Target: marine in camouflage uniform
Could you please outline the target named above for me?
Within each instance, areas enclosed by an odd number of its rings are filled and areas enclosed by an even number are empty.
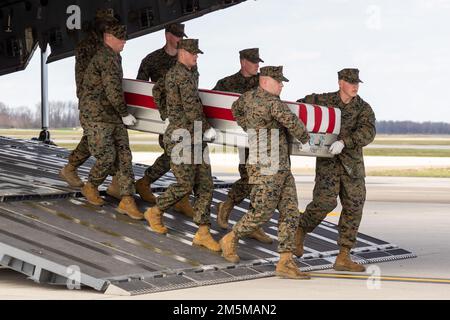
[[[115,21],[110,10],[105,10],[101,9],[96,12],[96,16],[94,22],[94,26],[89,28],[89,32],[86,38],[79,42],[75,50],[75,70],[76,90],[77,98],[80,99],[82,94],[82,83],[84,74],[92,58],[95,54],[102,43],[102,29],[106,21]],[[76,173],[76,169],[84,163],[91,155],[89,151],[87,140],[87,136],[83,134],[82,138],[77,146],[70,154],[68,158],[68,163],[60,172],[60,176],[73,187],[82,187],[83,183]],[[113,176],[115,171],[111,172]]]
[[[283,76],[282,67],[261,67],[260,85],[257,89],[244,93],[239,99],[241,104],[245,107],[245,113],[235,113],[237,122],[248,134],[250,149],[250,155],[246,166],[249,177],[249,182],[252,186],[250,196],[251,206],[248,212],[236,223],[231,232],[224,236],[220,242],[224,258],[231,262],[239,262],[239,257],[236,252],[237,240],[247,235],[259,228],[270,219],[276,208],[280,212],[278,233],[279,243],[278,247],[281,257],[276,271],[278,275],[293,278],[307,278],[308,276],[299,271],[292,259],[292,253],[295,248],[295,234],[298,224],[299,215],[297,195],[295,181],[290,169],[289,148],[289,133],[303,143],[307,143],[310,137],[304,125],[299,119],[279,97],[282,86],[282,81],[289,81]],[[261,158],[261,152],[266,155],[268,159]],[[272,137],[273,132],[277,132],[279,136]],[[273,143],[278,143],[278,148],[272,147]],[[273,83],[277,83],[276,90],[273,89]],[[271,82],[266,82],[268,77]],[[263,137],[267,137],[265,143]]]
[[[362,216],[364,203],[366,198],[365,177],[365,171],[363,155],[363,148],[374,140],[376,132],[374,112],[368,103],[363,100],[357,93],[359,82],[363,82],[359,78],[359,70],[346,68],[338,72],[338,77],[340,84],[340,91],[321,94],[311,94],[297,101],[301,102],[335,107],[341,109],[341,129],[337,140],[342,142],[344,146],[341,153],[331,158],[317,158],[315,183],[312,202],[307,205],[306,210],[300,217],[299,223],[297,255],[301,256],[303,252],[303,241],[305,233],[312,232],[337,205],[337,196],[341,199],[342,210],[338,225],[339,229],[338,245],[341,250],[336,262],[335,268],[347,271],[364,271],[364,267],[352,263],[348,253],[355,243]],[[349,101],[344,102],[341,97],[345,95],[351,85],[353,90],[352,96],[347,95]],[[343,85],[348,87],[343,89]]]
[[[259,57],[259,48],[250,48],[239,51],[241,65],[241,69],[236,73],[232,75],[219,80],[213,89],[214,90],[229,92],[239,93],[241,94],[247,91],[257,88],[259,84],[259,75],[257,74],[260,62],[265,62]]]
[[[164,77],[167,73],[177,62],[176,45],[179,40],[186,36],[184,29],[184,24],[177,23],[167,26],[165,30],[166,42],[165,46],[147,55],[142,61],[140,65],[137,77],[138,80],[151,81],[157,83],[154,87],[153,94],[155,96],[159,86],[164,86]],[[165,148],[162,133],[159,137],[159,145],[165,151],[155,161],[152,165],[147,168],[143,178],[136,181],[136,189],[142,198],[148,202],[154,204],[156,199],[152,193],[150,187],[151,184],[156,181],[170,170],[170,157]],[[184,197],[181,201],[175,205],[175,210],[179,211],[191,217],[193,216],[193,210],[189,203],[188,197]],[[162,112],[160,107],[160,112],[162,120],[166,120],[166,115]]]
[[[239,51],[241,69],[235,74],[219,80],[213,90],[217,90],[227,92],[232,92],[242,94],[250,90],[255,89],[259,86],[259,78],[258,71],[260,62],[264,62],[260,57],[258,48],[250,48]],[[235,182],[228,193],[226,201],[220,202],[217,206],[217,221],[220,227],[224,229],[228,229],[228,223],[229,217],[234,206],[237,205],[250,196],[250,186],[248,183],[248,174],[245,166],[249,153],[248,148],[244,148],[244,159],[240,161],[238,168],[240,176],[240,179]],[[273,243],[272,239],[266,234],[261,227],[248,236],[264,243]],[[238,104],[236,110],[245,106]]]
[[[193,221],[200,226],[193,240],[194,244],[203,246],[214,251],[220,251],[220,246],[212,237],[209,232],[210,218],[210,208],[212,199],[213,183],[209,161],[209,155],[206,142],[200,141],[194,141],[195,122],[199,122],[202,135],[211,128],[203,111],[203,106],[199,96],[198,85],[199,74],[195,67],[197,55],[202,52],[198,47],[198,39],[184,39],[179,41],[178,46],[179,51],[177,64],[169,70],[165,77],[165,85],[169,125],[166,130],[163,140],[167,153],[171,155],[170,162],[171,169],[176,178],[177,182],[169,186],[166,191],[157,198],[157,205],[146,211],[145,216],[154,232],[167,233],[167,229],[163,224],[162,213],[193,191],[195,196]],[[178,163],[174,159],[173,150],[180,142],[171,140],[173,133],[180,130],[190,134],[190,139],[186,142],[187,136],[182,144],[190,145],[189,161]],[[202,154],[201,163],[194,162],[195,148]]]
[[[122,87],[123,74],[120,55],[126,36],[126,27],[115,22],[108,24],[105,28],[105,40],[89,63],[83,78],[80,105],[80,121],[87,139],[90,153],[97,159],[90,171],[88,181],[81,190],[90,203],[101,205],[103,201],[98,195],[98,186],[103,183],[114,164],[117,169],[117,179],[122,200],[119,204],[119,211],[126,213],[136,220],[144,217],[138,210],[132,197],[135,192],[134,181],[134,175],[132,167],[132,155],[130,150],[128,133],[124,123],[124,118],[131,117],[128,112]],[[115,41],[111,45],[106,41]],[[117,43],[121,43],[120,50]]]

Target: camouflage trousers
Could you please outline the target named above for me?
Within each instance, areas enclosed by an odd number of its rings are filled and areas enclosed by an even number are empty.
[[[117,175],[121,196],[132,195],[135,193],[134,178],[134,173],[132,167],[132,156],[129,144],[129,139],[127,129],[123,124],[119,124],[98,122],[93,122],[83,121],[82,124],[84,130],[84,134],[87,138],[88,146],[90,153],[97,159],[90,171],[88,181],[95,186],[101,185],[109,174],[117,167]]]
[[[88,159],[91,155],[88,144],[87,136],[83,134],[82,138],[77,146],[70,154],[68,158],[69,164],[75,167],[78,167],[84,164]]]
[[[77,168],[81,166],[88,160],[91,155],[90,151],[89,150],[88,140],[87,136],[83,133],[83,135],[79,143],[75,149],[71,152],[68,158],[68,163],[73,166]],[[117,162],[115,162],[109,173],[109,175],[113,176],[115,175],[117,170],[116,163]]]
[[[252,189],[250,194],[251,206],[249,210],[236,224],[232,229],[239,238],[245,237],[254,231],[259,228],[271,218],[277,208],[280,214],[279,220],[278,231],[279,244],[278,252],[292,252],[295,247],[295,234],[298,224],[299,215],[297,194],[294,177],[290,171],[280,171],[264,183],[252,185]]]
[[[194,159],[192,154],[191,164],[175,164],[171,158],[170,167],[173,173],[176,178],[177,182],[169,186],[164,193],[157,198],[157,206],[163,211],[168,209],[181,200],[184,196],[189,195],[193,192],[195,198],[193,207],[194,213],[193,221],[197,224],[210,224],[210,210],[213,194],[213,188],[214,188],[211,171],[211,166],[202,159],[202,164],[194,164]],[[169,155],[174,145],[174,144],[169,144],[166,149]],[[209,157],[208,150],[203,149],[203,153],[204,157]]]
[[[355,244],[358,231],[362,216],[363,208],[366,196],[365,178],[352,178],[344,173],[325,173],[316,175],[316,180],[313,192],[313,200],[308,204],[304,213],[300,216],[299,225],[307,232],[313,231],[322,221],[337,205],[337,197],[339,196],[342,206],[342,211],[340,217],[338,226],[339,230],[338,245],[343,247],[352,248]]]
[[[246,163],[249,155],[249,149],[245,147],[244,160],[243,162],[241,158],[238,168],[240,175],[240,179],[235,182],[232,186],[228,194],[228,198],[233,201],[233,204],[236,205],[242,202],[244,199],[249,197],[251,190],[251,185],[249,185],[249,178],[246,167]]]
[[[164,151],[164,153],[159,156],[155,161],[152,166],[150,166],[146,169],[145,174],[149,179],[151,184],[157,180],[170,170],[170,157],[166,151],[166,149],[163,142],[163,135],[159,135],[159,144]]]

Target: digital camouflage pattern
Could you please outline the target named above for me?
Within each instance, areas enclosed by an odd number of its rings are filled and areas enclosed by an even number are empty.
[[[297,229],[299,216],[297,194],[294,177],[292,175],[290,168],[288,137],[288,132],[304,143],[309,140],[309,135],[301,121],[291,111],[285,103],[281,101],[279,96],[274,95],[259,87],[257,89],[245,92],[232,106],[232,112],[238,124],[248,133],[250,129],[255,130],[256,135],[249,134],[250,155],[246,165],[251,189],[250,196],[251,205],[248,211],[232,229],[239,238],[244,237],[258,229],[269,220],[275,210],[278,209],[280,213],[278,232],[279,243],[278,252],[292,252],[295,247],[295,230]],[[278,162],[277,170],[267,170],[267,164],[261,163],[259,158],[255,153],[253,146],[259,146],[260,138],[271,129],[279,130],[278,141],[279,147],[273,160]],[[266,153],[270,160],[272,139],[269,132],[266,147],[261,151]],[[269,162],[269,166],[274,164]]]
[[[102,34],[103,30],[101,30],[106,22],[111,22],[116,21],[113,16],[113,13],[111,9],[101,9],[97,10],[94,22],[94,27],[90,28],[87,37],[78,43],[75,49],[75,70],[76,92],[78,99],[81,99],[82,85],[84,74],[92,58],[97,52],[103,41],[100,35]],[[76,148],[71,153],[68,158],[69,164],[79,168],[90,156],[87,138],[84,134]]]
[[[350,83],[360,83],[364,82],[360,80],[359,75],[359,70],[355,68],[347,68],[340,70],[338,73],[338,79],[341,80],[341,79],[346,81]]]
[[[257,88],[259,84],[259,75],[252,76],[248,77],[244,77],[240,71],[232,75],[219,80],[213,89],[214,90],[229,92],[239,93],[241,94],[247,91]]]
[[[82,83],[86,70],[92,58],[96,53],[99,47],[102,43],[96,32],[91,31],[87,37],[79,43],[75,49],[75,69],[76,91],[78,99],[80,99],[83,86]],[[87,138],[84,134],[76,148],[71,153],[68,158],[69,164],[79,168],[91,155],[89,151]]]
[[[165,84],[167,111],[169,120],[169,124],[164,135],[164,144],[166,145],[171,142],[171,137],[174,130],[179,129],[185,129],[189,131],[193,145],[194,141],[194,121],[202,121],[202,134],[211,127],[203,111],[203,106],[199,95],[198,88],[199,73],[196,68],[190,69],[178,61],[175,66],[169,70],[165,77]]]
[[[253,63],[265,62],[260,58],[259,53],[259,48],[250,48],[248,49],[244,49],[240,51],[239,50],[240,59],[245,59]]]
[[[278,252],[292,252],[295,248],[295,234],[298,224],[299,215],[297,195],[294,177],[290,171],[280,171],[274,175],[264,184],[253,185],[250,196],[251,206],[249,210],[236,224],[233,228],[233,230],[239,239],[247,236],[254,231],[258,229],[270,219],[277,208],[280,214],[278,229],[278,237],[279,241]]]
[[[241,203],[245,199],[249,197],[251,189],[251,187],[249,184],[249,178],[246,167],[246,163],[249,155],[249,149],[245,147],[244,154],[244,163],[239,163],[238,170],[241,178],[234,182],[227,196],[232,201],[234,205]]]
[[[79,43],[75,49],[75,78],[76,82],[77,96],[79,99],[81,98],[82,82],[87,68],[91,60],[98,50],[98,49],[102,44],[102,38],[101,40],[95,31],[91,31],[89,35]]]
[[[166,173],[170,170],[170,156],[167,152],[163,141],[163,137],[162,133],[159,137],[158,141],[160,146],[163,150],[163,153],[157,158],[153,164],[146,169],[145,174],[149,179],[151,184],[152,183],[156,181]]]
[[[352,249],[355,242],[362,215],[366,192],[365,187],[365,172],[362,148],[373,141],[376,133],[374,112],[370,106],[358,95],[347,104],[343,103],[338,92],[321,94],[311,94],[297,101],[301,102],[335,107],[341,109],[341,129],[337,140],[343,140],[345,145],[342,153],[331,158],[316,158],[316,174],[313,200],[307,207],[305,212],[301,216],[299,225],[307,232],[311,232],[337,205],[336,199],[339,195],[342,205],[342,210],[339,222],[339,234],[338,245]]]
[[[167,154],[171,155],[173,149],[178,142],[175,142],[171,139],[173,131],[177,129],[186,129],[191,135],[191,141],[183,141],[191,146],[191,155],[190,153],[191,164],[175,164],[171,158],[170,167],[177,180],[175,184],[170,185],[166,191],[157,199],[157,205],[161,210],[165,210],[181,200],[184,196],[194,192],[195,202],[193,207],[194,211],[194,221],[198,224],[209,224],[210,209],[212,198],[213,184],[209,162],[209,157],[207,145],[204,141],[199,146],[194,146],[194,121],[202,121],[202,133],[211,127],[207,121],[203,111],[203,106],[200,99],[198,89],[198,72],[195,67],[191,70],[178,61],[177,64],[165,75],[165,89],[167,96],[167,109],[169,120],[169,125],[164,135],[164,143]],[[194,148],[198,148],[203,155],[201,164],[194,164]],[[207,162],[204,161],[207,156]]]
[[[169,32],[176,36],[181,38],[183,37],[187,37],[187,36],[184,31],[185,29],[185,25],[180,23],[174,23],[169,25],[165,28],[165,32]]]
[[[118,169],[117,174],[121,195],[131,195],[135,194],[134,183],[134,174],[132,168],[132,158],[127,130],[121,118],[128,115],[127,108],[122,87],[122,80],[123,76],[120,55],[116,53],[108,46],[101,45],[89,64],[83,79],[83,86],[80,104],[80,121],[87,139],[89,151],[96,158],[96,162],[91,169],[88,180],[95,186],[100,185],[108,175]]]
[[[167,73],[177,62],[177,56],[172,56],[166,53],[164,47],[147,55],[142,61],[138,71],[137,80],[152,81],[156,82],[153,88],[152,94],[157,105],[162,119],[163,120],[167,119],[167,114],[165,104],[166,95],[164,90],[165,82],[164,77]],[[170,157],[167,153],[163,141],[163,135],[159,135],[159,144],[164,151],[155,161],[152,166],[150,166],[146,169],[145,174],[150,180],[153,183],[170,170]]]
[[[259,86],[259,75],[248,77],[244,77],[239,70],[237,73],[228,77],[219,80],[213,90],[216,90],[228,92],[232,92],[242,94],[247,91],[255,89]],[[228,198],[232,200],[234,204],[238,204],[242,201],[249,196],[251,188],[248,184],[248,176],[245,164],[247,160],[249,154],[248,149],[245,149],[244,158],[244,163],[239,164],[238,168],[240,175],[240,179],[235,182],[232,186],[228,194]]]
[[[97,159],[90,171],[88,181],[97,187],[102,184],[108,175],[114,170],[113,168],[118,168],[116,175],[119,183],[121,196],[133,195],[135,193],[134,180],[134,175],[132,167],[132,156],[129,144],[128,132],[125,125],[112,123],[98,122],[93,122],[89,120],[82,120],[82,125],[84,133],[87,138],[90,153]]]
[[[176,64],[177,60],[177,56],[172,56],[167,53],[163,47],[147,55],[142,61],[139,68],[138,74],[136,79],[140,80],[156,82],[161,78]]]
[[[265,66],[260,69],[260,76],[267,76],[272,78],[280,82],[285,81],[283,82],[287,82],[289,81],[283,74],[283,67],[281,66]]]
[[[274,95],[258,87],[257,89],[246,92],[233,103],[232,108],[232,112],[237,122],[249,135],[250,154],[246,166],[249,177],[249,183],[254,184],[264,183],[267,179],[271,180],[271,176],[279,171],[290,171],[289,146],[289,133],[303,143],[309,142],[310,137],[304,125],[299,119],[289,108],[286,103],[282,102],[279,96]],[[273,128],[279,135],[279,148],[273,156],[271,153],[271,131]],[[267,143],[265,146],[259,141],[267,133]],[[268,160],[265,164],[264,159],[260,158],[259,153],[267,154]],[[257,153],[256,146],[266,147]],[[250,129],[254,130],[256,134],[249,134]]]
[[[286,104],[280,100],[279,96],[274,95],[259,87],[257,89],[246,92],[232,105],[232,112],[237,122],[248,134],[250,129],[255,130],[256,135],[249,134],[250,155],[246,165],[251,191],[250,196],[251,204],[249,210],[233,228],[238,238],[246,236],[259,228],[270,219],[275,209],[278,209],[280,213],[278,234],[279,238],[279,252],[292,252],[295,246],[295,231],[298,225],[299,211],[295,181],[290,170],[289,148],[288,133],[304,143],[309,140],[309,135],[303,124],[296,115],[292,113]],[[264,133],[273,129],[279,131],[278,140],[279,147],[273,160],[271,157],[271,135],[268,133],[267,144],[259,144]],[[255,154],[253,146],[256,146],[271,159],[268,164],[261,163],[259,156]],[[269,169],[272,164],[272,160],[277,161],[276,170]]]
[[[109,47],[103,44],[94,56],[88,66],[82,82],[82,94],[80,102],[80,112],[85,119],[89,119],[92,122],[98,122],[122,124],[122,118],[128,115],[127,106],[124,97],[122,86],[122,82],[123,74],[120,55],[116,53]]]
[[[186,195],[190,195],[193,191],[195,199],[193,205],[194,216],[193,221],[197,224],[210,224],[210,209],[213,196],[213,188],[214,188],[211,171],[211,166],[203,161],[203,164],[178,164],[170,163],[170,167],[177,180],[177,182],[169,186],[164,193],[157,198],[157,204],[160,209],[164,211],[171,207],[182,199]],[[207,146],[204,146],[203,150],[206,157],[208,154]]]
[[[177,44],[177,49],[183,49],[187,51],[192,54],[203,54],[203,50],[202,52],[199,48],[199,40],[197,39],[181,39]]]
[[[127,38],[127,29],[125,25],[120,25],[120,24],[116,22],[111,22],[113,23],[108,23],[105,25],[105,29],[104,32],[107,33],[111,34],[115,37],[119,39],[124,40]]]

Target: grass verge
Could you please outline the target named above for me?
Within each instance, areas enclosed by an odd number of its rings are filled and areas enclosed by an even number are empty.
[[[409,169],[398,169],[376,170],[368,170],[367,173],[368,176],[378,176],[401,177],[425,177],[446,178],[450,178],[450,167],[446,168],[431,168]]]
[[[387,156],[408,157],[450,157],[450,150],[440,149],[407,149],[385,148],[370,148],[364,149],[364,156]]]

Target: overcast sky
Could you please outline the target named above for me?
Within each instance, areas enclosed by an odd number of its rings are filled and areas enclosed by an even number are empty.
[[[295,100],[307,94],[337,91],[337,71],[346,67],[356,67],[360,69],[360,76],[364,83],[360,85],[360,96],[372,106],[378,120],[450,121],[450,102],[446,100],[450,86],[450,0],[375,0],[371,1],[351,0],[248,0],[242,4],[186,22],[186,32],[190,38],[200,38],[200,48],[205,52],[198,60],[201,88],[212,88],[218,79],[236,72],[239,68],[238,51],[244,48],[259,47],[261,57],[266,62],[260,65],[283,65],[286,77],[291,80],[285,86],[282,96],[284,100]],[[40,100],[40,85],[39,52],[36,52],[27,70],[0,77],[0,101],[11,107],[33,106]],[[74,58],[69,58],[49,64],[49,100],[76,100],[74,76]],[[124,77],[135,78],[141,59],[150,52],[164,46],[163,30],[155,33],[128,41],[122,54]]]

